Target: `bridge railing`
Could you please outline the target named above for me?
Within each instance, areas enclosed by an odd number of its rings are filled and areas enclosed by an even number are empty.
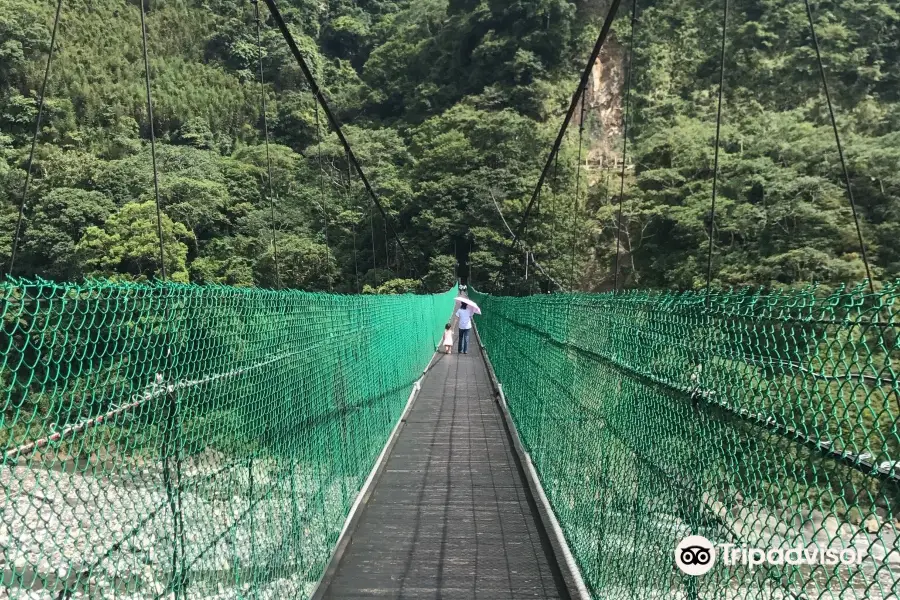
[[[887,598],[900,593],[900,403],[897,374],[900,358],[896,301],[900,287],[893,283],[874,295],[860,287],[823,294],[814,289],[781,292],[737,291],[714,293],[642,293],[557,295],[510,298],[471,294],[484,310],[477,323],[517,427],[590,589],[597,598]],[[736,548],[775,550],[772,563],[751,566],[724,554],[735,550],[722,545],[712,571],[698,577],[683,573],[674,562],[677,543],[692,534],[705,536],[713,545],[734,544]],[[811,552],[843,551],[860,559],[852,565],[785,564],[786,551],[806,549],[800,561],[817,560]]]
[[[0,341],[0,456],[0,543],[2,583],[12,596],[124,598],[306,598],[323,571],[351,505],[402,410],[412,387],[431,357],[453,304],[454,290],[438,296],[336,296],[298,292],[166,284],[119,284],[106,281],[59,285],[18,280],[0,285],[3,325]]]

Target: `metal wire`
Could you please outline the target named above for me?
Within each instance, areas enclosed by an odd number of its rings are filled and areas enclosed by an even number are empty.
[[[387,270],[391,270],[388,235],[387,224],[386,220],[382,219],[384,238],[383,236],[385,247],[385,264]]]
[[[185,585],[185,533],[184,529],[181,490],[181,475],[182,457],[181,448],[173,441],[178,435],[180,420],[177,392],[168,385],[173,369],[173,354],[171,336],[168,331],[162,340],[164,358],[162,367],[155,376],[158,383],[164,385],[166,402],[164,407],[165,425],[162,431],[162,442],[159,455],[163,466],[162,478],[172,522],[173,536],[171,550],[171,574],[166,586],[178,600]],[[161,203],[158,180],[158,171],[155,147],[155,127],[154,123],[145,7],[144,0],[140,1],[143,58],[145,70],[145,86],[151,149],[151,154],[160,260],[160,280],[166,283],[166,275]],[[167,323],[171,318],[171,304],[166,302],[162,320]],[[175,474],[173,478],[170,462],[174,458],[175,463]]]
[[[710,212],[709,239],[707,262],[707,273],[705,291],[707,298],[709,297],[712,273],[712,259],[714,242],[715,214],[718,186],[719,170],[720,137],[724,84],[726,43],[727,39],[727,25],[729,5],[729,0],[724,0],[724,5],[722,23],[720,63],[717,109],[712,192]]]
[[[575,264],[577,249],[577,230],[578,222],[580,181],[583,144],[584,123],[586,108],[586,95],[582,92],[581,101],[578,135],[578,148],[575,181],[575,191],[572,204],[572,216],[570,274],[570,280],[573,290],[577,288],[575,281]]]
[[[811,35],[816,55],[818,68],[826,99],[831,123],[840,160],[844,180],[857,234],[862,259],[864,263],[867,278],[869,282],[870,291],[874,293],[874,284],[863,239],[854,196],[837,125],[829,89],[822,59],[818,40],[815,28],[813,11],[809,0],[804,0],[808,17]]]
[[[555,202],[552,200],[555,198],[558,188],[558,177],[559,173],[558,162],[558,152],[554,159],[554,187],[553,194],[550,201],[551,205],[550,210],[550,217],[551,227],[549,237],[549,245],[551,258],[555,250],[555,236],[557,217],[555,210]]]
[[[14,236],[12,240],[10,260],[7,274],[12,275],[14,270],[22,224],[24,219],[28,191],[33,173],[33,163],[36,147],[36,143],[40,132],[47,84],[49,76],[61,12],[62,0],[57,0],[54,19],[51,34],[50,45],[38,100],[38,108],[35,120],[35,129],[32,137],[24,184],[21,199],[19,204]]]
[[[305,77],[318,103],[323,109],[328,120],[348,155],[356,171],[366,190],[385,222],[385,226],[389,228],[400,249],[406,256],[413,271],[414,277],[418,278],[417,270],[415,264],[409,256],[397,233],[389,221],[386,213],[378,197],[358,161],[336,118],[329,107],[328,103],[307,64],[294,38],[274,0],[264,0],[267,5],[274,20]]]
[[[566,291],[565,287],[560,284],[550,275],[549,270],[544,268],[534,257],[534,253],[526,246],[526,251],[530,254],[532,262],[547,279],[549,283],[556,287],[561,291]],[[511,228],[507,222],[500,206],[492,192],[490,195],[493,203],[500,217],[501,221],[510,237],[512,237],[513,233]]]
[[[325,189],[325,172],[322,165],[321,142],[321,133],[318,106],[314,98],[314,105],[315,123],[317,135],[317,158],[319,174],[320,192],[320,206],[323,216],[323,229],[325,245],[330,258],[331,254],[328,231],[328,218]],[[329,283],[330,288],[334,288],[331,279]]]
[[[619,291],[621,235],[622,209],[624,194],[625,177],[627,160],[628,130],[628,119],[630,115],[630,102],[634,64],[634,59],[637,0],[633,0],[632,5],[631,25],[629,47],[629,57],[625,101],[623,115],[623,136],[622,167],[620,177],[620,190],[617,209],[616,250],[614,268],[614,290]]]
[[[361,293],[360,283],[358,258],[357,237],[357,231],[358,223],[354,220],[352,231],[353,239],[354,261],[354,268],[356,287],[355,286],[356,293]],[[354,206],[352,184],[352,170],[349,158],[345,153],[347,160],[347,194],[348,206]]]
[[[369,210],[370,231],[370,235],[372,247],[372,265],[373,271],[377,270],[376,247],[375,233],[374,222],[374,207],[370,205]]]
[[[281,289],[280,269],[277,244],[277,230],[275,201],[272,189],[272,165],[269,146],[269,134],[267,120],[267,104],[264,75],[263,54],[261,39],[261,23],[258,0],[251,0],[254,7],[256,26],[260,91],[267,170],[267,193],[270,206],[270,212],[273,246],[273,255],[276,279],[276,288]]]
[[[542,186],[559,150],[575,109],[579,102],[600,52],[606,40],[620,4],[621,0],[612,0],[602,27],[590,56],[582,72],[580,81],[574,93],[556,139],[548,157],[531,198],[515,230],[513,245],[515,244],[519,236],[526,225],[531,211]]]
[[[568,109],[553,146],[547,159],[533,193],[514,232],[513,239],[506,252],[498,270],[502,271],[507,267],[510,256],[518,247],[519,239],[527,224],[532,209],[539,195],[549,171],[555,160],[574,113],[600,52],[607,38],[621,0],[612,0],[591,54],[583,70],[579,84],[574,93]],[[494,273],[492,281],[496,280],[498,274]],[[270,3],[275,0],[266,0]]]
[[[158,173],[156,153],[156,145],[151,86],[150,69],[148,51],[147,32],[144,0],[140,0],[140,10],[143,58],[145,73],[145,87],[150,139],[152,169],[157,222],[157,231],[159,243],[160,269],[160,277],[163,281],[167,280],[164,251],[164,241],[162,227],[162,213],[158,179]]]

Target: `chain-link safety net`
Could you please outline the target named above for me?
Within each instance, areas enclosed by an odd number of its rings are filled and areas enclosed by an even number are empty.
[[[897,370],[900,357],[896,301],[900,283],[894,283],[871,295],[862,286],[826,294],[810,289],[790,292],[730,291],[710,294],[708,305],[703,293],[570,294],[516,298],[471,294],[483,310],[477,326],[519,432],[587,584],[595,598],[706,598],[879,599],[900,597],[900,442]],[[712,570],[700,576],[687,575],[676,565],[676,545],[687,535],[703,535],[716,547]]]
[[[0,598],[255,598],[307,598],[323,572],[351,506],[404,407],[413,385],[429,361],[452,309],[455,289],[438,296],[347,296],[173,284],[121,284],[106,282],[58,285],[42,282],[17,281],[0,284],[3,313],[0,383],[2,394],[0,497]]]

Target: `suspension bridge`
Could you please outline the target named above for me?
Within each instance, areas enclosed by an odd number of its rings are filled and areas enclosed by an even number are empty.
[[[458,289],[435,295],[353,296],[175,283],[165,278],[151,283],[100,281],[57,283],[13,274],[34,148],[13,239],[10,275],[0,287],[3,412],[0,424],[0,598],[541,598],[896,598],[900,592],[900,459],[897,301],[900,283],[871,281],[825,293],[814,287],[788,291],[711,289],[680,292],[621,291],[617,251],[615,290],[601,295],[567,292],[522,243],[528,221],[575,112],[584,109],[583,92],[621,2],[613,2],[530,202],[510,234],[508,258],[492,279],[498,290],[522,253],[558,293],[518,297],[469,292],[482,309],[471,353],[435,353],[445,323],[452,318]],[[782,556],[757,565],[723,559],[702,577],[686,574],[676,566],[676,544],[688,535],[701,535],[719,546],[765,548]],[[391,223],[273,0],[264,1],[372,203]],[[790,550],[849,552],[860,558],[845,565],[785,561]],[[153,104],[141,5],[148,113]],[[721,78],[713,182],[718,173]],[[45,89],[41,90],[35,131],[39,131]],[[166,246],[159,228],[160,266]],[[710,229],[716,217],[713,185]]]

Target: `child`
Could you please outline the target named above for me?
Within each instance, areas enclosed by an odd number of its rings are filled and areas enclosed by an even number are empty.
[[[452,329],[449,323],[445,327],[445,331],[441,342],[441,346],[445,354],[449,354],[451,352],[451,348],[453,344],[453,334]]]

